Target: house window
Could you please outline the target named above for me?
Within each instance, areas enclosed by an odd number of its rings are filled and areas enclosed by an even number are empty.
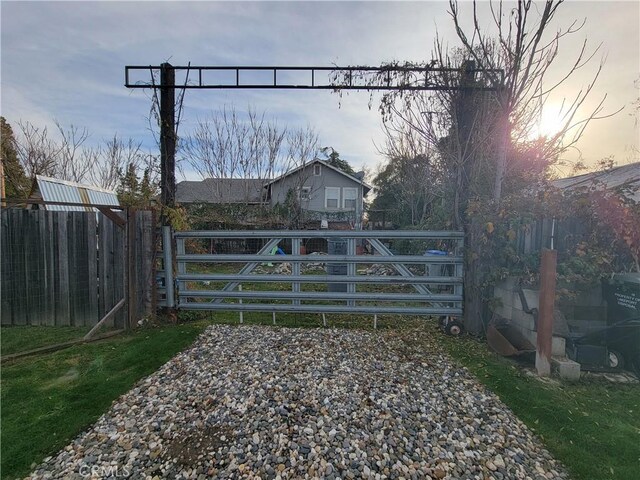
[[[321,174],[321,165],[317,163],[315,164],[314,165],[313,175],[315,176],[320,176]]]
[[[311,188],[310,186],[304,186],[299,189],[299,199],[302,201],[308,201],[310,200]]]
[[[325,187],[325,208],[331,209],[335,209],[339,208],[340,202],[340,187]]]
[[[345,187],[343,190],[343,208],[350,210],[355,210],[356,208],[357,195],[358,189],[356,188]]]

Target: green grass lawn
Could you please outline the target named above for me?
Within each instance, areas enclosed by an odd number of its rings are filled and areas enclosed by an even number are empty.
[[[63,327],[41,326],[13,326],[9,327],[1,327],[0,332],[1,356],[7,355],[65,342],[72,340],[80,339],[89,331],[90,327]]]
[[[542,381],[523,372],[522,368],[490,351],[485,344],[470,338],[455,339],[443,336],[443,344],[450,355],[467,368],[484,384],[501,398],[527,426],[539,436],[552,454],[568,468],[573,478],[587,480],[622,479],[635,480],[640,478],[640,385],[613,384],[602,380],[581,381],[576,383],[563,383],[555,381]]]
[[[207,324],[201,321],[184,325],[149,328],[95,343],[80,345],[56,352],[22,359],[2,366],[1,393],[2,410],[1,414],[2,478],[13,478],[28,473],[32,463],[37,462],[68,444],[74,437],[106,411],[113,401],[130,389],[135,382],[154,371],[178,352],[190,345]],[[3,354],[6,340],[12,345],[17,344],[11,335],[2,336]],[[21,342],[32,345],[23,333]]]
[[[75,346],[66,350],[23,359],[2,366],[2,478],[12,478],[28,473],[31,464],[60,449],[107,410],[110,404],[141,378],[151,373],[175,354],[189,345],[209,323],[238,324],[239,313],[182,312],[180,318],[188,324],[150,328],[95,343]],[[379,316],[378,329],[428,328],[446,351],[500,397],[542,440],[555,457],[566,465],[575,479],[640,479],[640,386],[612,384],[595,381],[568,384],[541,381],[527,374],[513,363],[490,352],[485,344],[467,337],[459,339],[445,336],[433,323],[390,316]],[[330,327],[372,330],[372,316],[333,315],[326,315]],[[302,314],[277,314],[277,325],[293,327],[322,327],[322,315]],[[245,313],[244,324],[272,324],[271,313]],[[3,353],[5,344],[15,342],[11,337],[2,335]],[[424,348],[435,348],[433,340]],[[26,337],[20,342],[32,346]]]

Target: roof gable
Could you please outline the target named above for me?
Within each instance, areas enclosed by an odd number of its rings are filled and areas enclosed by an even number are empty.
[[[373,188],[367,184],[363,181],[351,175],[350,175],[320,159],[316,158],[310,162],[297,167],[293,169],[288,171],[276,178],[268,182],[265,186],[271,185],[281,181],[285,178],[296,173],[304,168],[308,168],[318,163],[340,174],[354,182],[358,184],[363,186],[363,194],[365,195]]]
[[[257,179],[229,178],[208,178],[201,181],[185,181],[179,182],[176,186],[176,199],[178,203],[212,203],[216,204],[231,203],[260,203],[263,199],[263,180]]]

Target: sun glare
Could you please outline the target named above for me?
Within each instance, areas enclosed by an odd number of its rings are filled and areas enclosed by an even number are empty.
[[[543,137],[552,137],[562,130],[565,124],[566,120],[559,109],[553,108],[543,109],[542,113],[531,132],[532,139]]]

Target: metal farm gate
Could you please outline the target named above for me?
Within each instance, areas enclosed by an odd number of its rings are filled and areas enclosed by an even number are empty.
[[[158,304],[172,308],[195,310],[330,313],[431,315],[461,317],[463,296],[463,233],[451,231],[271,231],[185,231],[172,233],[167,226],[163,228],[163,263],[171,266],[172,248],[176,248],[177,273],[171,268],[159,271]]]

